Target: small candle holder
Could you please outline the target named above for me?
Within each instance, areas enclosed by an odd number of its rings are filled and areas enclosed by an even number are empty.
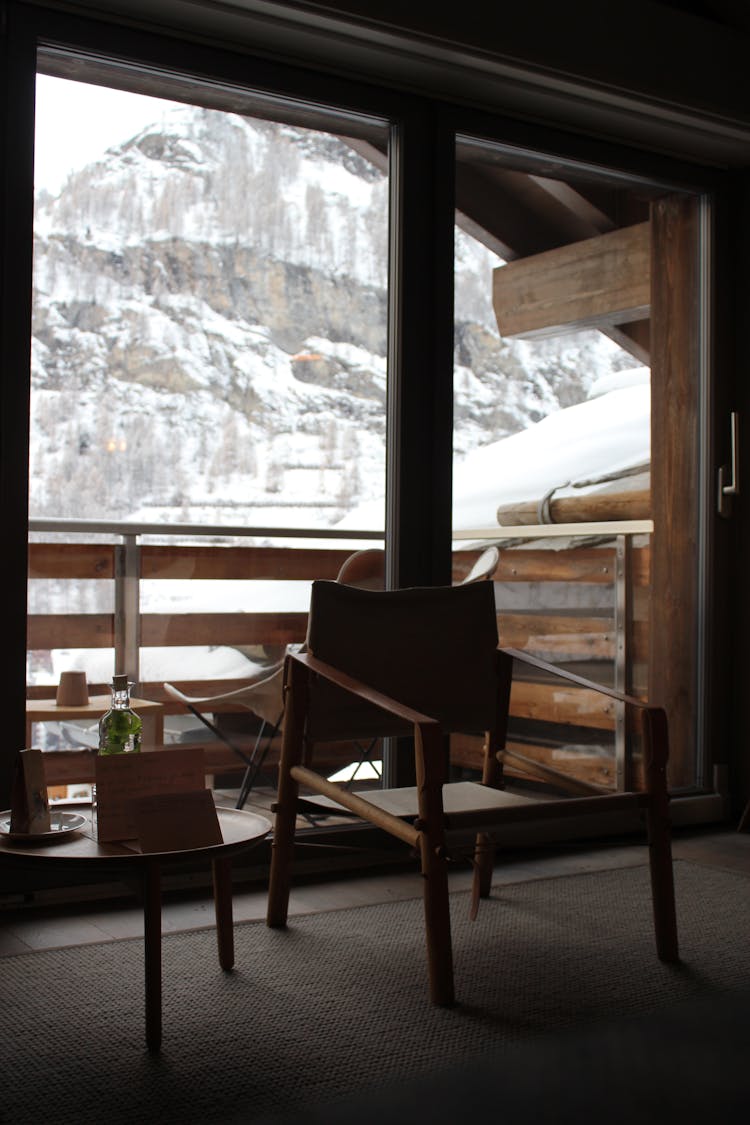
[[[89,701],[88,685],[85,671],[65,671],[61,673],[56,695],[56,702],[58,706],[64,706],[73,707],[86,705]]]

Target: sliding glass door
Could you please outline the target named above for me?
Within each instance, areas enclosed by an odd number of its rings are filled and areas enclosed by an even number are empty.
[[[29,519],[31,528],[27,681],[33,695],[53,696],[62,671],[83,670],[94,696],[103,695],[115,671],[129,675],[139,697],[165,702],[165,680],[203,696],[221,693],[278,664],[287,644],[303,642],[311,579],[335,577],[345,555],[365,545],[384,547],[387,379],[389,218],[388,125],[316,111],[312,128],[310,107],[269,106],[250,91],[234,92],[225,109],[196,82],[159,97],[140,94],[136,72],[128,90],[84,82],[85,68],[74,79],[41,72],[37,81]],[[70,717],[63,724],[35,723],[33,741],[47,749],[96,746],[96,723]],[[204,723],[167,707],[165,742],[211,740]],[[259,721],[224,712],[210,718],[232,743],[250,751]],[[340,751],[331,767],[348,769],[347,751]],[[244,762],[222,757],[228,775]]]
[[[61,671],[82,667],[94,695],[121,669],[154,699],[169,679],[201,691],[237,682],[304,638],[309,582],[330,577],[358,546],[385,546],[390,586],[457,582],[487,545],[496,544],[500,640],[665,704],[673,726],[672,785],[686,790],[700,783],[707,533],[705,285],[709,207],[687,172],[650,174],[651,158],[556,133],[519,123],[250,56],[77,21],[39,9],[12,41],[9,195],[3,245],[15,287],[5,292],[4,362],[22,382],[5,387],[5,457],[10,469],[4,494],[15,531],[28,520],[28,586],[16,572],[8,589],[28,627],[14,660],[25,660],[28,699],[53,697]],[[587,718],[583,695],[555,702],[547,684],[528,681],[513,701],[518,777],[531,760],[579,783],[617,787],[632,780],[634,738],[617,711]],[[45,746],[90,745],[91,731],[40,727],[32,735]],[[36,194],[31,207],[31,130],[36,65]],[[456,768],[475,768],[475,746],[457,749]],[[168,711],[169,738],[182,739],[190,726]],[[388,780],[409,780],[394,754]]]
[[[672,784],[689,787],[698,782],[699,571],[696,547],[700,537],[699,408],[704,377],[698,344],[704,298],[700,285],[702,199],[667,184],[521,151],[481,137],[463,136],[457,141],[453,545],[465,552],[467,570],[479,550],[493,543],[501,552],[495,575],[501,645],[525,651],[598,682],[666,705],[673,733]],[[521,778],[547,781],[571,792],[621,788],[643,782],[637,733],[626,728],[624,712],[609,698],[518,665],[513,695],[509,771]],[[454,762],[470,767],[478,761],[478,744],[469,740],[454,749]]]

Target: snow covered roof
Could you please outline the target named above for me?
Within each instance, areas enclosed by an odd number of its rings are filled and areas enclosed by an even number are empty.
[[[453,492],[453,523],[455,531],[497,526],[497,508],[503,505],[524,500],[537,501],[554,488],[556,498],[593,491],[596,485],[580,487],[579,483],[647,468],[650,460],[650,371],[645,366],[609,374],[592,385],[588,400],[556,412],[524,430],[471,451],[455,468]],[[382,526],[383,500],[361,505],[347,515],[337,526],[360,529]]]
[[[458,530],[493,526],[499,506],[516,501],[537,500],[554,488],[556,497],[581,493],[571,487],[575,483],[633,470],[648,465],[650,458],[650,389],[648,368],[640,368],[610,376],[602,386],[595,385],[588,400],[550,415],[525,430],[471,452],[457,467],[454,477],[454,528]]]

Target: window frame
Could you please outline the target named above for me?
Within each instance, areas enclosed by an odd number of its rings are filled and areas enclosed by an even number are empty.
[[[487,135],[516,149],[547,153],[563,162],[590,161],[634,175],[667,180],[720,200],[727,179],[722,171],[534,122],[339,78],[324,70],[193,43],[40,8],[13,5],[2,42],[5,91],[2,134],[6,171],[2,189],[2,370],[25,375],[2,379],[2,470],[0,490],[11,549],[6,556],[7,648],[10,658],[6,752],[0,759],[0,787],[8,803],[15,748],[24,745],[27,500],[27,474],[17,470],[28,462],[28,383],[31,311],[31,251],[33,240],[33,108],[37,50],[55,51],[79,65],[98,66],[110,56],[126,59],[155,84],[166,70],[222,90],[248,86],[272,99],[315,107],[341,106],[345,113],[391,121],[391,246],[387,492],[388,576],[391,585],[444,583],[450,572],[453,341],[452,336],[454,199],[452,165],[455,135]],[[726,349],[726,336],[707,328],[706,380],[701,390],[703,467],[700,502],[706,515],[701,547],[704,563],[700,580],[701,615],[705,621],[714,617],[713,577],[719,564],[712,521],[708,517],[716,426],[713,393],[716,348]],[[715,723],[713,702],[707,697],[701,723],[706,731]]]

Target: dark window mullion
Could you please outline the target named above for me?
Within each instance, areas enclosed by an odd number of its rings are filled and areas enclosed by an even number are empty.
[[[0,189],[0,294],[2,313],[0,320],[0,447],[3,453],[0,474],[0,499],[6,543],[13,546],[4,552],[3,576],[4,616],[3,636],[6,665],[4,672],[4,744],[0,754],[0,807],[8,808],[17,750],[26,745],[25,736],[28,476],[29,398],[28,372],[30,364],[33,209],[33,152],[36,43],[25,12],[13,5],[0,31],[1,109],[0,134],[4,150],[4,172]]]
[[[392,127],[390,153],[389,385],[386,478],[387,583],[393,588],[451,583],[453,396],[454,138],[441,122],[437,110],[423,105]],[[416,783],[412,739],[387,739],[383,751],[383,781],[388,788]]]
[[[454,169],[454,136],[441,124],[438,110],[424,104],[393,126],[391,141],[391,190],[388,450],[387,455],[387,527],[389,546],[388,584],[397,587],[450,583],[452,434],[453,420],[453,298]]]

